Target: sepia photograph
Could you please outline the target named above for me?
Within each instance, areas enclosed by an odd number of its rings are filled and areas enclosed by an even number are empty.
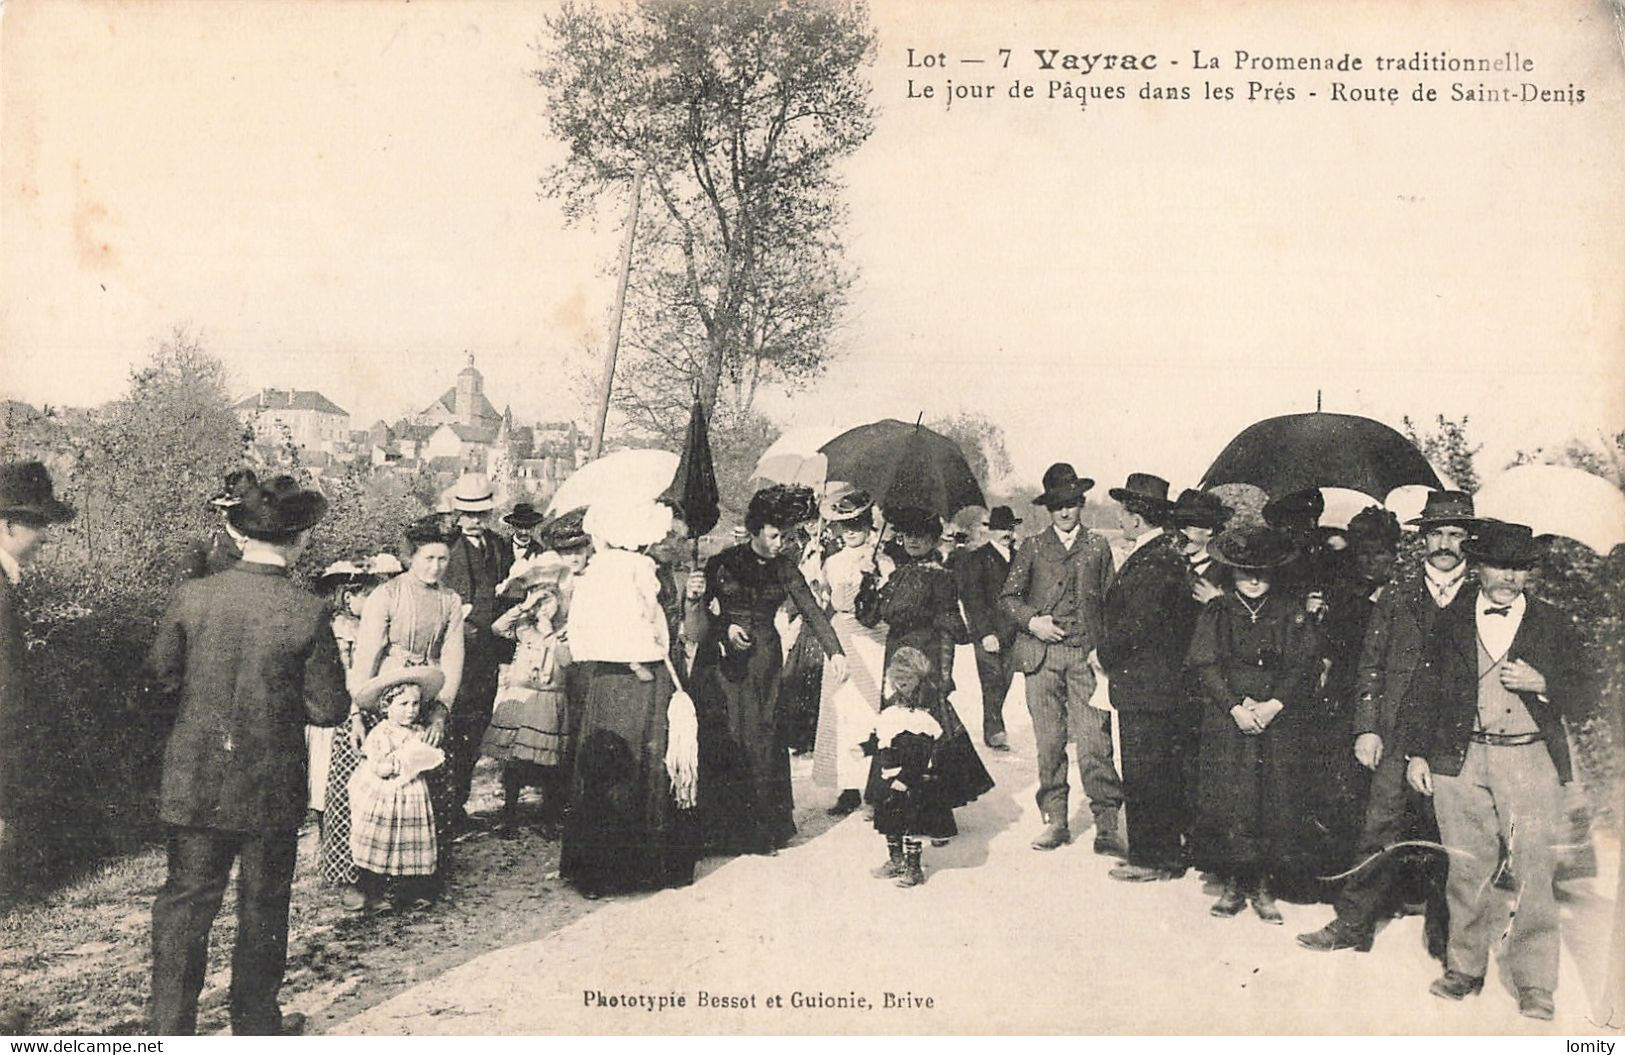
[[[1625,0],[1205,0],[0,0],[0,1034],[22,1038],[984,1035],[1529,1037],[1609,1055],[1625,1018]]]

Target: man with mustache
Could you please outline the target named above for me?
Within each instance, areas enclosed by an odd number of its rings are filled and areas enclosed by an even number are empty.
[[[1471,584],[1463,547],[1476,523],[1471,494],[1446,490],[1430,494],[1421,516],[1408,522],[1422,533],[1425,547],[1421,579],[1406,586],[1393,585],[1381,592],[1366,626],[1355,676],[1354,754],[1359,764],[1372,772],[1362,829],[1352,865],[1361,865],[1345,882],[1336,902],[1336,918],[1323,929],[1297,936],[1298,944],[1313,951],[1369,950],[1378,918],[1390,907],[1399,872],[1398,861],[1385,848],[1409,838],[1419,828],[1423,838],[1432,839],[1436,830],[1428,803],[1412,794],[1405,785],[1405,759],[1394,740],[1398,713],[1422,662],[1424,644],[1443,611],[1458,603],[1469,606],[1477,588]],[[1430,953],[1443,957],[1446,920],[1443,892],[1443,862],[1427,859],[1429,902],[1426,934]]]

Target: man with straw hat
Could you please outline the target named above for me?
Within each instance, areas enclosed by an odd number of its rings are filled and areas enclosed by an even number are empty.
[[[303,1016],[282,1015],[277,998],[285,965],[289,896],[307,790],[304,724],[337,725],[350,710],[343,666],[323,603],[287,577],[328,505],[324,497],[285,476],[244,488],[229,513],[232,526],[244,537],[242,560],[222,572],[180,584],[161,622],[147,662],[161,691],[179,705],[166,750],[158,816],[168,827],[168,877],[153,906],[153,1030],[162,1036],[195,1033],[198,996],[206,975],[208,935],[235,860],[238,866],[237,931],[230,990],[232,1032],[265,1036],[299,1031]]]
[[[1037,742],[1039,777],[1037,799],[1046,826],[1032,844],[1036,850],[1053,850],[1069,842],[1067,750],[1068,739],[1076,737],[1080,774],[1096,824],[1095,852],[1121,856],[1127,849],[1117,829],[1123,789],[1112,761],[1111,715],[1088,705],[1097,681],[1088,659],[1102,633],[1102,601],[1114,569],[1108,543],[1081,525],[1082,506],[1095,481],[1079,477],[1069,463],[1055,463],[1043,475],[1044,492],[1034,500],[1050,512],[1052,528],[1024,541],[1014,556],[999,602],[1019,628],[1011,655],[1012,664],[1025,675],[1026,693]]]
[[[1469,604],[1476,593],[1463,547],[1478,523],[1471,494],[1457,491],[1430,492],[1421,515],[1408,522],[1421,533],[1424,545],[1420,579],[1407,585],[1392,584],[1380,592],[1366,624],[1355,674],[1352,754],[1371,774],[1361,831],[1349,874],[1337,896],[1336,917],[1321,930],[1298,935],[1298,944],[1314,951],[1369,950],[1379,921],[1394,905],[1402,855],[1387,848],[1415,836],[1429,841],[1437,834],[1431,802],[1407,788],[1405,777],[1406,760],[1395,740],[1399,711],[1423,662],[1424,645],[1444,612]],[[1444,862],[1430,855],[1417,858],[1424,873],[1428,904],[1425,932],[1431,955],[1443,959],[1448,915],[1444,897]]]
[[[33,693],[16,590],[24,568],[48,539],[52,526],[74,518],[75,509],[56,498],[49,473],[39,461],[0,464],[0,898],[9,887],[13,872],[21,875],[21,862],[16,859],[27,826],[40,819],[29,806],[38,777],[34,767],[34,742],[28,731],[36,727],[38,702]]]
[[[1576,722],[1590,710],[1590,657],[1565,613],[1524,593],[1528,578],[1543,549],[1527,526],[1486,520],[1462,546],[1479,571],[1469,610],[1454,609],[1439,620],[1426,648],[1426,662],[1400,712],[1397,748],[1407,756],[1407,782],[1434,801],[1443,845],[1450,848],[1447,885],[1450,919],[1445,973],[1429,987],[1433,995],[1457,1001],[1482,990],[1490,951],[1502,932],[1505,901],[1493,884],[1504,843],[1516,883],[1516,912],[1499,945],[1499,958],[1516,991],[1521,1016],[1552,1020],[1560,954],[1559,914],[1553,887],[1557,842],[1564,817],[1561,786],[1573,779],[1564,721]]]

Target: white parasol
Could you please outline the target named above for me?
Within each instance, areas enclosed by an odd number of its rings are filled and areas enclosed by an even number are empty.
[[[608,500],[621,501],[652,501],[664,493],[674,480],[679,461],[677,453],[650,449],[632,449],[613,452],[583,466],[562,483],[549,504],[549,515],[557,515]]]
[[[1483,517],[1527,525],[1537,534],[1560,535],[1582,543],[1600,555],[1607,556],[1616,545],[1625,544],[1625,493],[1606,479],[1576,468],[1548,465],[1525,465],[1514,467],[1484,485],[1474,497],[1476,514]]]
[[[819,450],[831,440],[847,431],[847,427],[834,425],[796,426],[785,431],[763,452],[751,474],[752,479],[775,483],[802,484],[818,489],[826,482],[827,460]]]

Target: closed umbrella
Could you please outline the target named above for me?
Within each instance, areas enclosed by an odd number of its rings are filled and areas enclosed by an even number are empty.
[[[957,443],[921,425],[888,419],[853,428],[829,441],[821,450],[828,462],[828,476],[860,487],[879,497],[883,509],[910,506],[928,509],[947,519],[968,505],[986,505],[983,493]]]
[[[1373,419],[1351,415],[1317,412],[1273,417],[1251,425],[1231,440],[1207,471],[1200,486],[1203,490],[1227,483],[1250,483],[1276,498],[1303,489],[1332,487],[1353,490],[1380,499],[1399,486],[1415,483],[1442,490],[1438,476],[1419,449],[1399,432]]]
[[[702,403],[696,398],[692,406],[690,422],[675,476],[667,492],[681,504],[689,531],[689,537],[696,539],[710,531],[720,519],[720,501],[706,419]]]
[[[1607,556],[1615,546],[1625,543],[1625,492],[1606,479],[1573,467],[1546,465],[1525,465],[1512,468],[1485,484],[1474,496],[1475,510],[1480,516],[1528,525],[1536,534],[1558,535],[1578,541],[1600,555]]]

